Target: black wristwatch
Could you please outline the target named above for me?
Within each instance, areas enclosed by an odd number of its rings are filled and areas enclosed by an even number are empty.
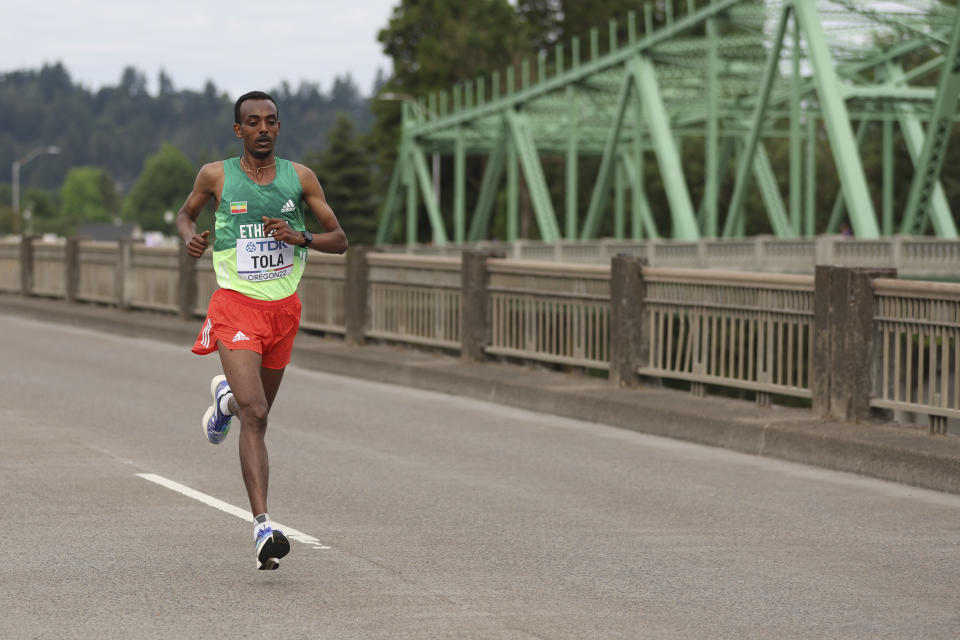
[[[307,230],[303,230],[302,233],[304,240],[302,247],[309,248],[313,240],[313,236],[311,232]]]

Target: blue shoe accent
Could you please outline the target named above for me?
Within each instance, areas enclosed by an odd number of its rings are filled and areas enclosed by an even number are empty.
[[[273,570],[279,568],[279,560],[289,552],[290,548],[289,541],[280,530],[267,527],[258,533],[255,543],[257,558],[257,570]]]
[[[231,415],[224,414],[220,409],[220,401],[224,395],[230,393],[230,387],[224,375],[218,375],[211,380],[211,392],[214,402],[207,410],[202,421],[203,431],[208,441],[214,444],[219,444],[224,440],[230,430]]]

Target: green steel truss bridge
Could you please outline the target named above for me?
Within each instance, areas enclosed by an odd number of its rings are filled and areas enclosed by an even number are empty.
[[[956,8],[935,0],[690,0],[674,15],[671,1],[658,6],[667,13],[654,22],[651,4],[641,4],[622,21],[592,31],[588,43],[572,42],[510,68],[418,99],[403,95],[402,139],[381,217],[377,243],[416,242],[419,211],[429,218],[433,244],[464,243],[483,239],[494,215],[505,215],[506,240],[517,240],[519,175],[522,171],[540,238],[546,242],[595,239],[602,216],[612,215],[615,238],[693,238],[744,236],[744,199],[758,189],[773,233],[784,238],[835,232],[846,216],[856,237],[933,233],[941,238],[957,238],[957,228],[939,178],[960,94],[960,24]],[[827,136],[840,186],[827,228],[815,228],[816,140]],[[894,212],[893,175],[895,129],[914,161],[906,207]],[[645,192],[643,162],[655,162],[669,206],[670,230],[658,228]],[[870,124],[882,133],[883,179],[874,185],[866,178],[860,149]],[[766,147],[772,138],[789,139],[789,193],[782,194]],[[681,154],[682,145],[702,145],[702,196],[694,202]],[[440,156],[453,156],[453,208],[444,217],[436,196]],[[579,158],[600,158],[587,210],[578,210]],[[466,156],[484,156],[484,174],[478,194],[468,206],[465,183]],[[565,159],[562,198],[551,197],[542,162],[548,156]]]

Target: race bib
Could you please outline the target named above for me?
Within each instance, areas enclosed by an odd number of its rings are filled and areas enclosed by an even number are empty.
[[[252,282],[273,280],[285,277],[292,273],[294,250],[293,246],[271,238],[249,238],[236,240],[237,273],[240,278]]]

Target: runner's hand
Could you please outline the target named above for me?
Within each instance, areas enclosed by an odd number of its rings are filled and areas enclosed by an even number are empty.
[[[301,245],[304,241],[304,237],[302,233],[291,228],[285,219],[279,218],[271,218],[264,216],[262,219],[264,223],[264,235],[275,239],[290,245],[297,246]]]
[[[187,245],[187,251],[190,256],[196,258],[201,257],[206,249],[209,245],[207,238],[210,232],[207,230],[199,234],[194,234]]]

